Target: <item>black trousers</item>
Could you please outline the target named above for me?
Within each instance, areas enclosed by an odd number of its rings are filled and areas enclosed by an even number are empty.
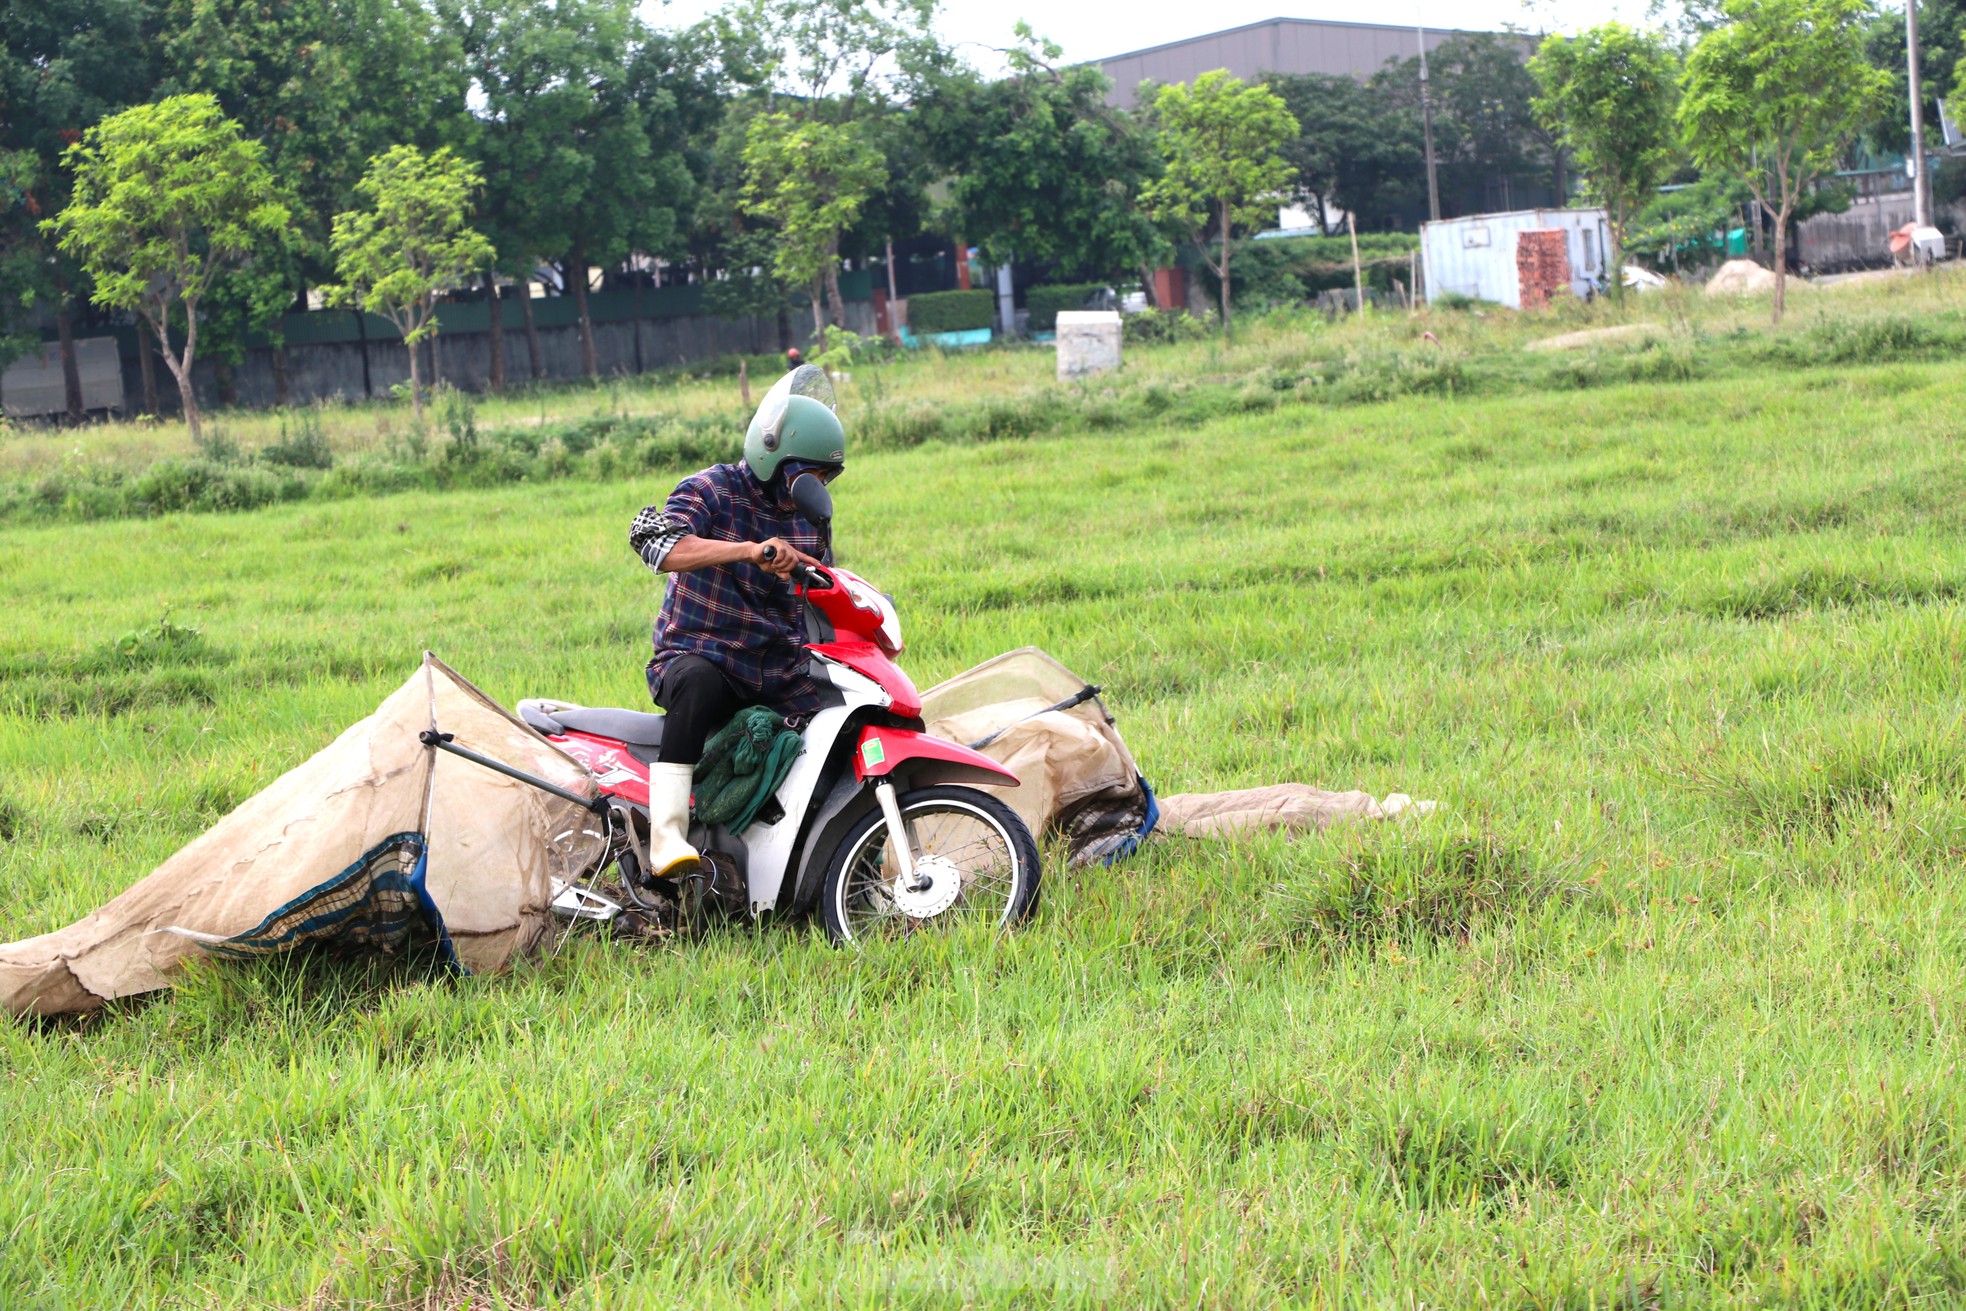
[[[655,701],[667,715],[657,756],[661,763],[698,764],[707,738],[748,703],[715,664],[700,655],[683,655],[672,660],[662,667],[659,687],[653,689]]]

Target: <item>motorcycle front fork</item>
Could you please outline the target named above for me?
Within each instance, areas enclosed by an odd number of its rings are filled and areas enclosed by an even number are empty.
[[[914,891],[923,891],[927,885],[917,879],[911,842],[900,809],[896,790],[891,780],[883,778],[876,786],[876,797],[884,817],[891,851],[898,871],[897,886]]]

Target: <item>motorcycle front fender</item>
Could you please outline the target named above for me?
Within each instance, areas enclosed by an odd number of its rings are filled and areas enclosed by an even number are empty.
[[[968,747],[913,730],[875,725],[863,727],[853,757],[855,778],[862,782],[898,775],[912,788],[948,783],[973,786],[1018,787],[1018,777],[992,759]]]

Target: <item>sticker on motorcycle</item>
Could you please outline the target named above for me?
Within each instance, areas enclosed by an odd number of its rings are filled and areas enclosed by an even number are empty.
[[[863,767],[869,768],[883,763],[885,758],[883,744],[879,738],[870,738],[862,744]]]

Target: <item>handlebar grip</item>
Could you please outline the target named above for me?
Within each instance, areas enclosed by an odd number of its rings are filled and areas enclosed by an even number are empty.
[[[820,570],[803,564],[794,565],[791,576],[795,580],[809,587],[828,588],[832,586],[832,580]],[[777,554],[776,546],[766,545],[761,557],[767,561],[775,559]]]

